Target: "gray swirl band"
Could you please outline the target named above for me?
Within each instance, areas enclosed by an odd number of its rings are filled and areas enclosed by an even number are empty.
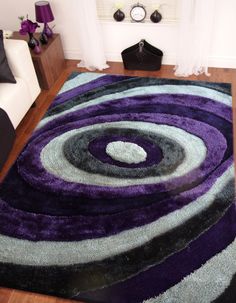
[[[170,174],[182,163],[185,157],[184,149],[175,141],[164,136],[149,132],[142,131],[142,130],[129,129],[107,128],[109,129],[90,130],[73,136],[64,143],[63,150],[65,157],[71,164],[80,169],[92,173],[98,173],[102,175],[123,178],[144,178],[150,176],[158,176]],[[161,162],[149,167],[137,168],[126,168],[104,163],[94,157],[88,150],[89,143],[93,140],[100,136],[104,136],[105,135],[114,135],[127,136],[131,135],[143,138],[152,142],[162,150],[163,154],[163,158]]]

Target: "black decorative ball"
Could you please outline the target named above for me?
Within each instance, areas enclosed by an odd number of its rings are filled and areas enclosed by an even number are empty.
[[[157,23],[161,21],[162,17],[162,15],[157,11],[159,10],[155,10],[151,15],[150,18],[152,22]]]
[[[125,16],[124,12],[123,12],[119,9],[114,13],[113,17],[116,21],[120,22],[120,21],[124,20]]]

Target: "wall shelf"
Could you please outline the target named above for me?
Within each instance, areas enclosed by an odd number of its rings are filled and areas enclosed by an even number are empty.
[[[168,19],[170,20],[164,19],[158,23],[154,23],[148,19],[143,22],[134,22],[128,19],[120,22],[115,21],[114,19],[108,18],[99,18],[99,19],[103,24],[107,24],[111,23],[112,25],[116,24],[120,26],[128,26],[126,25],[135,26],[149,26],[159,28],[157,27],[168,26],[175,26],[177,23],[178,25],[178,19]]]

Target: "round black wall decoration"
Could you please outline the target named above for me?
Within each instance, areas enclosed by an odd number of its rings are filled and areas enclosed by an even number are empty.
[[[156,10],[151,14],[150,19],[153,23],[157,23],[161,21],[162,19],[162,15],[160,14],[158,10]]]
[[[119,22],[124,20],[125,16],[124,12],[123,12],[119,9],[114,13],[113,17],[115,20]]]

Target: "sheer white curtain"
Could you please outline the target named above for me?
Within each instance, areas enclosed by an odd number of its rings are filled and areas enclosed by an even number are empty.
[[[202,73],[209,75],[208,70],[208,60],[211,46],[215,15],[215,0],[180,0],[180,22],[179,26],[177,58],[176,60],[175,75],[188,77],[193,74],[198,75]]]
[[[80,67],[85,67],[90,70],[94,70],[97,69],[101,70],[110,67],[106,63],[105,53],[104,51],[102,34],[101,27],[100,23],[97,16],[96,0],[79,0],[78,18],[79,36],[78,38],[80,43],[82,58],[81,62],[77,65]]]

